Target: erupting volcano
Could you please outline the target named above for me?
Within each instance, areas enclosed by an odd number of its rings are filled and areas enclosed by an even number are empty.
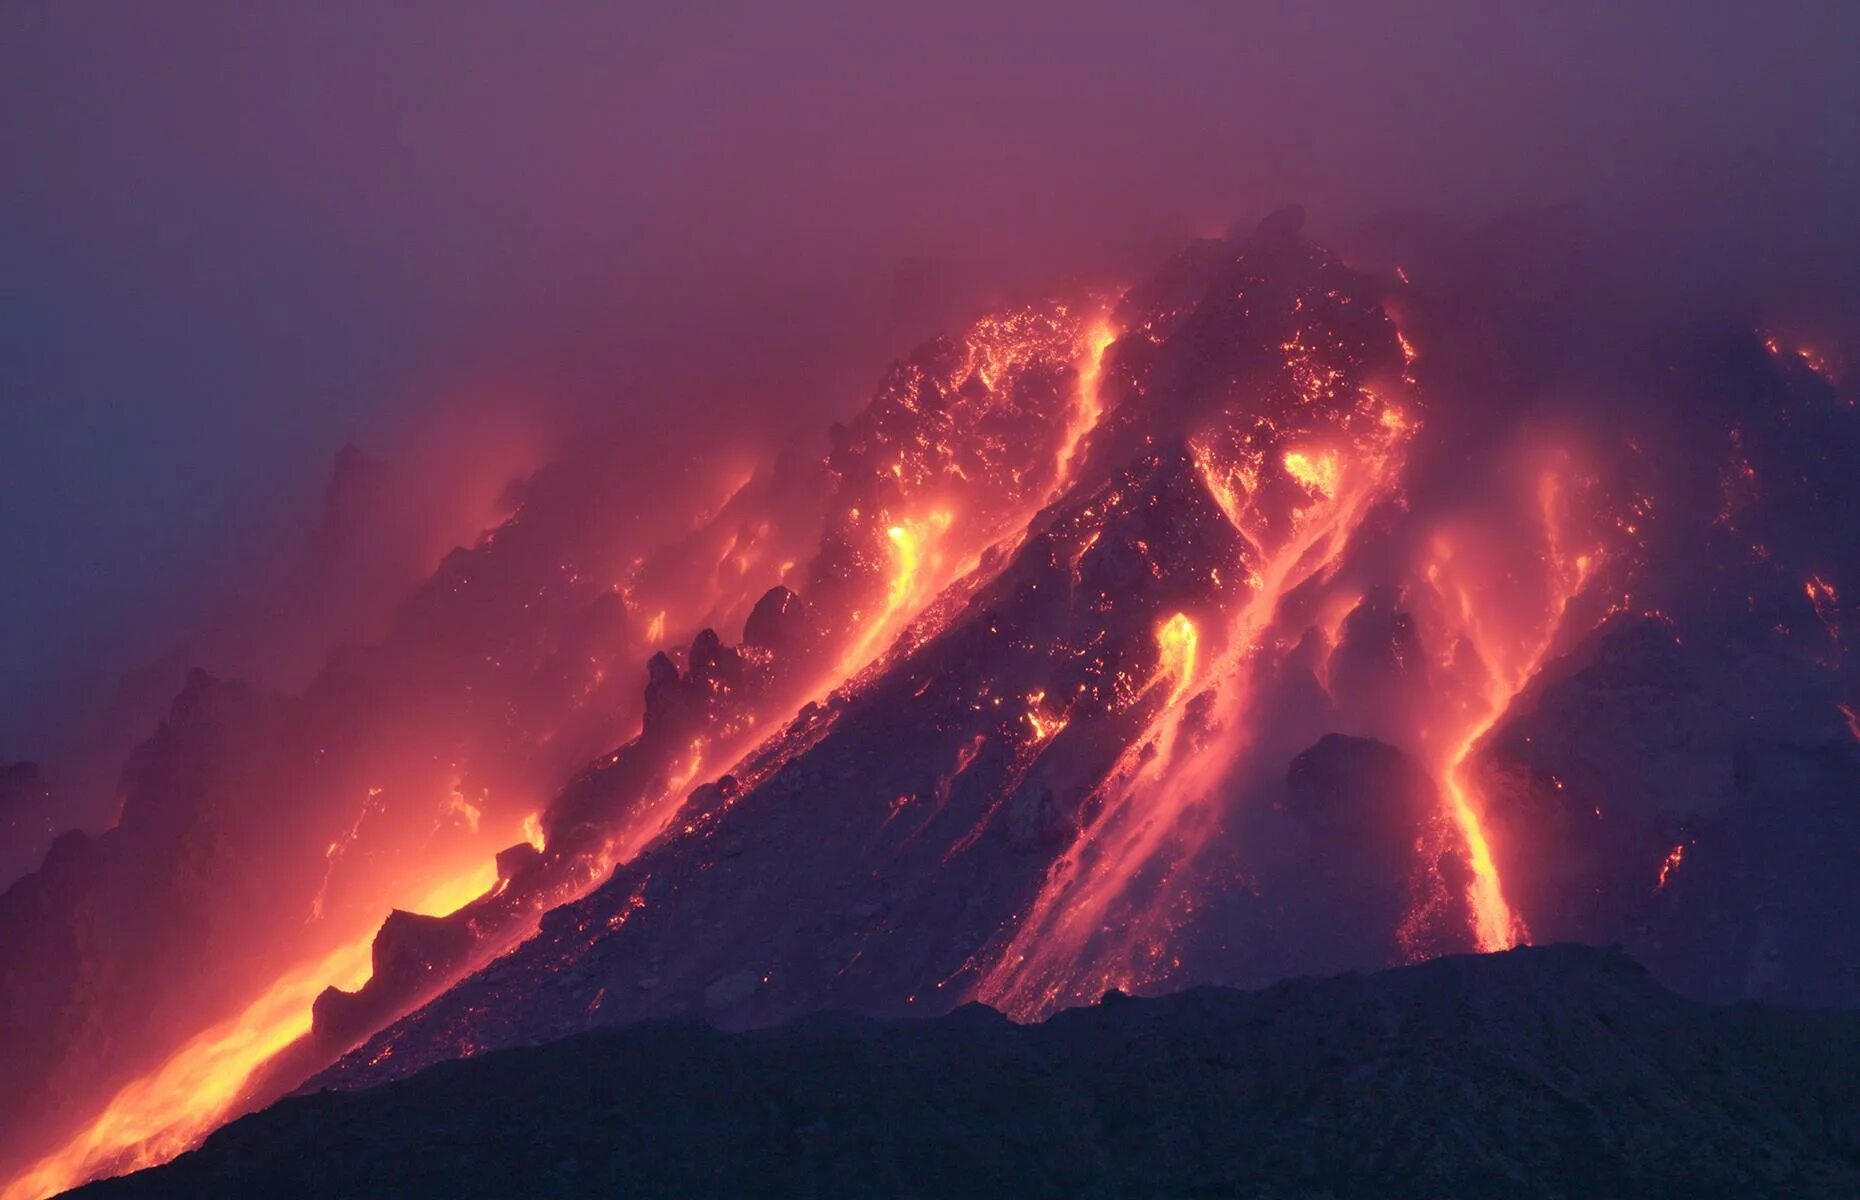
[[[269,696],[197,672],[130,767],[117,828],[59,838],[43,866],[0,897],[5,1200],[25,1200],[171,1158],[229,1119],[299,1088],[373,1086],[440,1062],[650,1017],[696,1014],[729,1029],[767,1025],[820,1009],[935,1016],[976,999],[1027,1022],[1102,996],[1377,968],[1546,940],[1622,944],[1671,986],[1701,998],[1860,1004],[1853,862],[1860,755],[1849,607],[1860,533],[1818,518],[1860,501],[1860,426],[1851,392],[1827,361],[1749,329],[1681,348],[1621,381],[1646,390],[1602,422],[1515,400],[1517,328],[1536,319],[1430,287],[1425,257],[1347,259],[1309,239],[1291,208],[1234,234],[1195,241],[1146,278],[992,312],[922,344],[891,366],[868,403],[808,454],[699,458],[671,505],[621,497],[597,448],[566,455],[522,485],[512,514],[417,587],[380,643],[338,652],[302,696]],[[263,821],[228,780],[284,780]]]

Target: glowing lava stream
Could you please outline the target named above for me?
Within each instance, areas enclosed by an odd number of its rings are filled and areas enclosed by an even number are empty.
[[[1255,666],[1287,594],[1333,569],[1369,506],[1392,486],[1398,473],[1392,442],[1366,449],[1352,462],[1337,458],[1326,490],[1314,488],[1284,544],[1256,559],[1252,595],[1233,616],[1218,658],[1194,677],[1200,635],[1181,613],[1168,619],[1158,631],[1159,664],[1151,685],[1170,680],[1169,700],[1100,786],[1101,805],[1095,817],[1052,871],[1000,957],[977,982],[976,997],[1023,1021],[1043,1016],[1066,998],[1148,983],[1166,950],[1166,910],[1178,894],[1176,875],[1193,866],[1197,842],[1214,811],[1213,796],[1244,751]],[[1204,461],[1204,474],[1224,510],[1252,547],[1260,546],[1261,533],[1241,527],[1249,511]],[[1206,691],[1214,694],[1205,737],[1184,736],[1191,706]],[[1312,460],[1295,451],[1286,456],[1288,472],[1299,477],[1294,467]],[[1182,852],[1164,859],[1160,852],[1174,839]],[[1146,868],[1165,861],[1161,879]]]
[[[89,1125],[0,1190],[0,1200],[36,1200],[74,1187],[101,1173],[120,1174],[162,1163],[197,1144],[201,1138],[237,1112],[248,1083],[266,1062],[310,1031],[312,999],[329,984],[352,990],[370,978],[374,930],[284,975],[238,1015],[200,1033],[151,1072],[121,1088]],[[445,914],[457,909],[496,883],[495,867],[487,862],[432,889],[411,911]]]
[[[957,521],[954,512],[938,507],[922,518],[902,517],[886,529],[891,571],[882,608],[863,620],[850,645],[803,695],[820,702],[870,671],[937,597],[978,568],[989,545],[985,542],[960,561],[942,548]],[[749,757],[766,740],[763,732],[753,732],[721,747],[697,739],[687,765],[655,801],[642,807],[639,819],[613,836],[594,873],[598,879],[616,863],[629,860],[672,824],[684,803],[688,788]],[[1103,355],[1117,334],[1107,321],[1101,320],[1090,327],[1080,343],[1079,386],[1063,442],[1057,454],[1054,494],[1064,491],[1072,482],[1076,451],[1104,414],[1100,389]],[[1020,538],[1035,514],[1031,507],[1004,524],[1009,538]]]
[[[956,568],[936,552],[955,522],[955,514],[946,509],[934,509],[926,518],[905,518],[887,528],[893,573],[883,609],[865,622],[852,646],[839,659],[835,680],[817,690],[823,695],[845,681],[855,679],[893,643],[930,601],[978,566],[983,546]],[[1073,480],[1078,449],[1104,416],[1101,389],[1104,355],[1118,334],[1107,319],[1101,318],[1089,326],[1080,343],[1075,400],[1055,462],[1055,480],[1048,498],[1064,492]],[[1031,511],[1019,514],[1008,526],[1009,531],[1022,531],[1034,515]]]
[[[1545,541],[1546,589],[1541,623],[1526,645],[1481,618],[1481,613],[1511,615],[1516,609],[1516,581],[1508,577],[1494,581],[1487,590],[1506,595],[1506,604],[1477,603],[1464,576],[1449,584],[1459,639],[1471,648],[1484,677],[1477,684],[1476,704],[1462,732],[1448,742],[1436,767],[1453,821],[1462,838],[1473,874],[1468,893],[1477,947],[1486,952],[1509,949],[1529,935],[1507,901],[1482,820],[1482,802],[1468,776],[1468,764],[1473,752],[1539,670],[1561,634],[1566,610],[1591,579],[1597,556],[1586,553],[1566,557],[1556,513],[1561,487],[1555,474],[1546,470],[1539,478],[1539,511]],[[1448,598],[1441,582],[1442,568],[1461,565],[1442,549],[1445,560],[1431,563],[1426,576],[1444,601]]]
[[[1069,422],[1057,461],[1057,476],[1051,495],[1056,498],[1070,483],[1076,466],[1075,457],[1085,437],[1096,427],[1104,412],[1101,393],[1104,355],[1117,338],[1117,331],[1108,319],[1101,318],[1088,328],[1082,358],[1077,368],[1078,384],[1075,412]]]

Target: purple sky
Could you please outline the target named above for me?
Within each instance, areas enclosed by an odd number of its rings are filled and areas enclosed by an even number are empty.
[[[556,423],[602,413],[644,423],[720,411],[780,428],[853,407],[912,311],[887,306],[900,262],[935,262],[960,299],[1066,272],[1114,273],[1163,239],[1302,199],[1321,233],[1390,206],[1420,204],[1469,221],[1513,207],[1574,201],[1600,231],[1689,282],[1852,290],[1860,203],[1860,7],[1852,5],[1322,4],[811,6],[803,16],[770,5],[280,4],[13,2],[0,7],[0,725],[0,758],[37,754],[65,707],[198,621],[212,586],[275,536],[298,536],[344,438],[391,451],[485,378],[546,398]],[[732,383],[780,367],[796,380],[778,396]]]

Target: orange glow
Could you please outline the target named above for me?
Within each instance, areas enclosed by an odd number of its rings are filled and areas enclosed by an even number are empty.
[[[1269,664],[1281,602],[1298,587],[1332,573],[1369,506],[1395,486],[1400,458],[1394,434],[1379,424],[1349,459],[1335,451],[1331,488],[1297,511],[1290,533],[1273,546],[1265,528],[1254,526],[1251,464],[1217,462],[1205,448],[1195,449],[1198,471],[1229,520],[1259,556],[1211,661],[1202,651],[1203,633],[1182,613],[1171,616],[1158,628],[1158,667],[1152,682],[1171,679],[1170,693],[1147,727],[1100,786],[1097,813],[1066,854],[1054,865],[1034,902],[976,985],[976,997],[1020,1019],[1034,1019],[1073,998],[1094,996],[1113,986],[1127,990],[1155,981],[1169,970],[1170,912],[1216,823],[1221,786],[1246,752],[1257,674]],[[1205,714],[1191,715],[1191,698],[1212,693]]]
[[[1465,844],[1473,876],[1470,886],[1470,900],[1474,914],[1476,943],[1481,950],[1488,952],[1512,948],[1523,938],[1523,932],[1504,895],[1502,885],[1470,786],[1465,779],[1465,761],[1478,741],[1490,728],[1490,720],[1470,730],[1452,751],[1452,760],[1445,775],[1444,784],[1453,819]]]
[[[1683,842],[1675,845],[1664,858],[1659,870],[1655,891],[1661,891],[1666,887],[1672,873],[1684,860],[1687,847]]]
[[[1328,497],[1335,494],[1340,473],[1339,457],[1335,449],[1311,453],[1295,450],[1286,452],[1282,461],[1287,472],[1305,488],[1321,496]]]
[[[1496,542],[1492,546],[1474,545],[1470,539],[1437,537],[1423,575],[1441,600],[1446,633],[1458,648],[1453,665],[1466,676],[1467,696],[1457,712],[1446,715],[1434,767],[1444,793],[1448,813],[1461,836],[1473,875],[1468,891],[1477,947],[1486,952],[1512,948],[1528,935],[1508,903],[1483,823],[1483,802],[1470,773],[1470,757],[1543,664],[1558,639],[1569,604],[1587,587],[1598,557],[1594,552],[1570,553],[1566,547],[1563,478],[1556,470],[1543,470],[1538,477],[1536,508],[1543,548],[1536,561],[1537,596],[1520,587],[1525,576],[1505,550],[1517,540],[1511,531],[1487,532]]]
[[[481,808],[467,800],[456,781],[445,802],[445,812],[462,820],[473,834],[478,831],[482,815]]]
[[[10,1182],[0,1194],[0,1200],[37,1200],[72,1188],[99,1174],[121,1174],[162,1163],[187,1150],[241,1108],[247,1085],[261,1066],[311,1030],[311,1001],[328,985],[354,990],[370,978],[372,930],[284,974],[233,1018],[204,1030],[151,1072],[121,1088],[93,1121],[56,1151]],[[483,862],[430,888],[411,910],[448,914],[495,884],[495,868]]]
[[[1043,689],[1030,694],[1027,698],[1029,706],[1025,716],[1033,735],[1030,745],[1039,745],[1063,730],[1068,722],[1064,712],[1056,717],[1048,714],[1043,706],[1047,695]]]
[[[1838,642],[1840,635],[1838,617],[1838,596],[1833,585],[1816,576],[1805,582],[1804,591],[1818,619],[1831,638]]]
[[[1039,507],[1065,487],[1104,408],[1100,393],[1104,355],[1116,333],[1100,310],[1049,306],[984,317],[955,341],[948,377],[934,381],[936,392],[956,399],[955,432],[897,439],[886,498],[876,526],[865,526],[867,566],[881,568],[869,598],[860,596],[808,697],[825,697],[864,671],[991,547],[1021,534]],[[316,940],[293,945],[304,964],[284,973],[236,1017],[177,1048],[158,1070],[122,1089],[90,1128],[3,1195],[8,1200],[67,1185],[99,1170],[159,1161],[194,1142],[236,1109],[239,1090],[259,1065],[310,1026],[310,1000],[326,985],[352,990],[366,979],[373,926],[336,950],[320,890],[313,909]],[[633,614],[629,622],[653,650],[707,613],[721,627],[725,614],[742,617],[771,581],[754,575],[787,550],[761,544],[762,532],[734,511],[755,477],[751,471],[732,480],[723,498],[696,517],[698,531],[715,519],[728,522],[714,546],[722,567],[685,594],[639,595],[646,556],[635,556],[613,587]],[[676,819],[691,785],[735,762],[762,738],[756,723],[779,713],[749,713],[739,727],[707,731],[673,761],[624,828],[612,830],[589,879],[632,854]],[[962,439],[970,423],[996,409],[1041,416],[1037,442],[1003,450]],[[483,795],[467,795],[455,784],[435,797],[449,834],[462,834],[490,816]],[[411,907],[441,911],[476,896],[497,882],[488,854],[480,866]],[[371,832],[389,797],[371,790],[350,834],[332,842],[325,857],[334,870],[366,823]],[[1064,727],[1066,713],[1036,705],[1027,718],[1042,742]],[[409,854],[381,861],[400,881],[435,864]],[[541,813],[531,813],[522,824],[522,838],[540,850],[545,845]],[[1049,387],[1069,365],[1076,373],[1078,394],[1070,399]],[[777,572],[785,580],[798,564],[790,559]],[[596,684],[609,676],[590,659]],[[874,504],[862,495],[851,506]]]
[[[1089,327],[1085,335],[1083,352],[1078,366],[1078,389],[1073,418],[1068,424],[1058,457],[1058,478],[1055,494],[1069,482],[1076,464],[1074,460],[1083,439],[1097,425],[1103,414],[1103,406],[1100,392],[1104,355],[1117,336],[1115,328],[1105,319],[1100,319]]]
[[[844,680],[858,674],[909,622],[916,613],[951,581],[951,573],[942,570],[945,560],[937,551],[940,539],[954,524],[954,514],[947,510],[937,510],[924,520],[906,519],[887,528],[891,562],[890,579],[882,609],[863,621],[857,637],[841,658],[836,678]]]
[[[1792,348],[1784,346],[1775,335],[1765,335],[1761,338],[1767,351],[1773,356],[1780,357],[1785,354],[1793,354],[1812,372],[1831,385],[1837,383],[1832,369],[1825,357],[1809,347],[1798,344]]]
[[[918,532],[901,525],[894,525],[888,529],[888,535],[894,546],[894,575],[891,585],[889,603],[894,610],[903,604],[909,593],[911,584],[920,564],[922,552],[922,540]]]
[[[1198,632],[1194,624],[1185,614],[1177,612],[1158,629],[1159,673],[1173,681],[1169,702],[1171,706],[1177,703],[1193,679],[1198,647]]]

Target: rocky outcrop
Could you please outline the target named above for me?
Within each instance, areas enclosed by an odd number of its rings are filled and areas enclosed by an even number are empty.
[[[1719,1000],[1750,998],[1805,1005],[1860,1006],[1860,855],[1860,746],[1844,722],[1829,673],[1776,642],[1682,642],[1663,622],[1633,621],[1614,626],[1545,684],[1495,736],[1479,763],[1504,877],[1538,938],[1624,945],[1666,982],[1692,995]]]

